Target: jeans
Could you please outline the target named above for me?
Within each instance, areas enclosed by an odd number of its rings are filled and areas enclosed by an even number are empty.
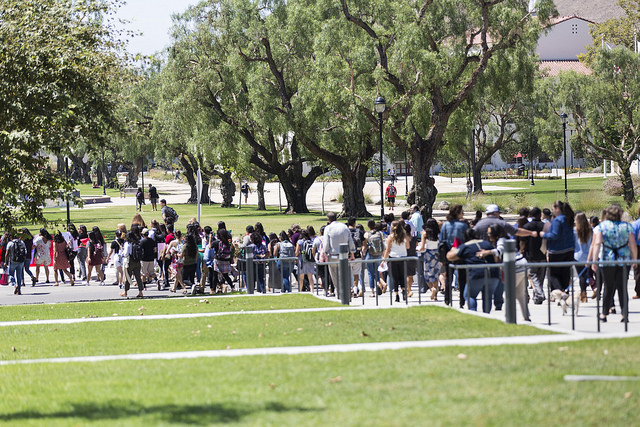
[[[255,277],[257,284],[257,291],[261,293],[266,293],[265,278],[265,264],[261,262],[262,263],[254,263],[255,273]]]
[[[529,267],[529,277],[532,283],[533,287],[533,298],[534,302],[541,302],[545,300],[545,296],[543,288],[543,284],[545,277],[546,271],[546,267]],[[540,262],[534,260],[530,262]]]
[[[500,279],[499,282],[493,294],[494,304],[497,310],[502,308],[502,307],[504,303],[504,296],[503,298],[504,290],[504,282]]]
[[[12,285],[17,286],[18,292],[20,292],[21,286],[24,279],[24,262],[19,262],[9,261],[8,271],[9,279]]]
[[[477,311],[477,296],[481,291],[483,295],[482,299],[483,301],[483,311],[488,314],[491,310],[492,298],[500,281],[498,278],[487,278],[488,286],[488,293],[485,293],[484,287],[485,285],[485,278],[480,278],[482,279],[469,280],[465,288],[464,297],[469,301],[469,310]]]
[[[282,292],[291,292],[290,276],[291,270],[291,261],[278,261],[278,268],[281,272],[282,276]]]
[[[366,263],[366,267],[368,274],[369,282],[369,286],[372,292],[374,291],[377,284],[379,280],[379,275],[378,268],[381,262],[372,262],[370,263]],[[367,253],[365,260],[381,260],[381,255],[374,256]]]

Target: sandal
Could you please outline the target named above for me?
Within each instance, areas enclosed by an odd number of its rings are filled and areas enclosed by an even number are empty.
[[[601,314],[599,317],[601,322],[605,323],[606,321],[607,323],[607,318],[606,316]]]

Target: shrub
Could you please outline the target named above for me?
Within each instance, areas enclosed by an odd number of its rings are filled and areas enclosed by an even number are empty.
[[[623,196],[623,189],[621,181],[619,177],[611,177],[606,180],[603,184],[603,189],[606,194],[613,196]],[[640,183],[640,176],[636,175],[632,175],[632,180],[634,188],[638,187]]]

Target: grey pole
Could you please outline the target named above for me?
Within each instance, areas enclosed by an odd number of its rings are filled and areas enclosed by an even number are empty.
[[[339,279],[338,290],[340,297],[341,303],[345,305],[349,305],[350,301],[350,290],[351,286],[349,284],[351,273],[349,265],[348,256],[348,244],[344,243],[340,245],[339,252]]]
[[[254,294],[255,281],[254,272],[254,262],[253,247],[247,246],[245,249],[246,271],[247,282],[246,284],[247,294]]]
[[[505,319],[506,323],[515,324],[516,320],[516,270],[515,257],[516,259],[515,246],[515,240],[505,240],[505,248],[503,256],[503,266],[505,282]]]

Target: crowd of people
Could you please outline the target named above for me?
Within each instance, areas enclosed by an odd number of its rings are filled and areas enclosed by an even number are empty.
[[[162,199],[160,203],[162,220],[146,223],[138,211],[129,226],[119,223],[113,241],[107,243],[99,227],[69,225],[66,231],[50,234],[44,227],[35,238],[26,228],[15,234],[7,232],[2,236],[0,261],[5,273],[2,277],[14,286],[14,293],[21,294],[28,275],[33,287],[42,282],[41,271],[46,283],[50,283],[52,266],[54,287],[67,279],[72,287],[78,280],[89,285],[93,277],[104,286],[106,267],[116,269],[115,282],[123,297],[127,297],[131,288],[136,286],[140,298],[149,285],[172,292],[213,293],[229,292],[247,287],[247,247],[253,250],[255,291],[265,293],[277,289],[289,293],[295,281],[300,291],[322,290],[326,296],[335,296],[339,279],[338,262],[341,244],[347,244],[350,263],[351,293],[353,297],[374,296],[391,291],[397,301],[411,297],[416,274],[422,268],[425,283],[417,289],[436,301],[440,292],[449,304],[453,288],[460,293],[460,305],[476,311],[478,294],[483,293],[483,312],[502,308],[504,288],[499,266],[490,266],[501,262],[506,240],[514,238],[517,246],[516,296],[525,319],[529,321],[528,303],[541,304],[546,300],[543,284],[548,270],[547,286],[567,299],[573,276],[578,278],[582,302],[598,295],[594,273],[602,274],[603,321],[615,311],[614,294],[618,293],[620,310],[624,315],[627,304],[625,266],[599,266],[592,261],[637,259],[637,245],[640,232],[640,219],[632,224],[623,221],[624,211],[617,204],[604,209],[600,218],[574,212],[568,203],[556,201],[552,209],[522,208],[515,224],[502,220],[498,206],[489,204],[484,214],[480,210],[472,221],[465,219],[462,205],[453,205],[442,223],[430,217],[426,222],[415,204],[396,219],[392,212],[381,221],[368,220],[365,226],[352,217],[344,224],[332,212],[327,215],[328,223],[317,232],[313,226],[301,227],[294,223],[290,229],[267,234],[261,223],[246,226],[244,236],[233,237],[223,221],[218,222],[216,230],[191,219],[181,231],[177,224],[179,214]],[[527,267],[528,263],[576,261],[581,263],[572,274],[570,266]],[[451,270],[450,264],[478,264],[478,268]],[[422,266],[417,265],[415,255],[424,253]],[[634,298],[640,295],[637,279]],[[35,274],[29,269],[33,258]]]

